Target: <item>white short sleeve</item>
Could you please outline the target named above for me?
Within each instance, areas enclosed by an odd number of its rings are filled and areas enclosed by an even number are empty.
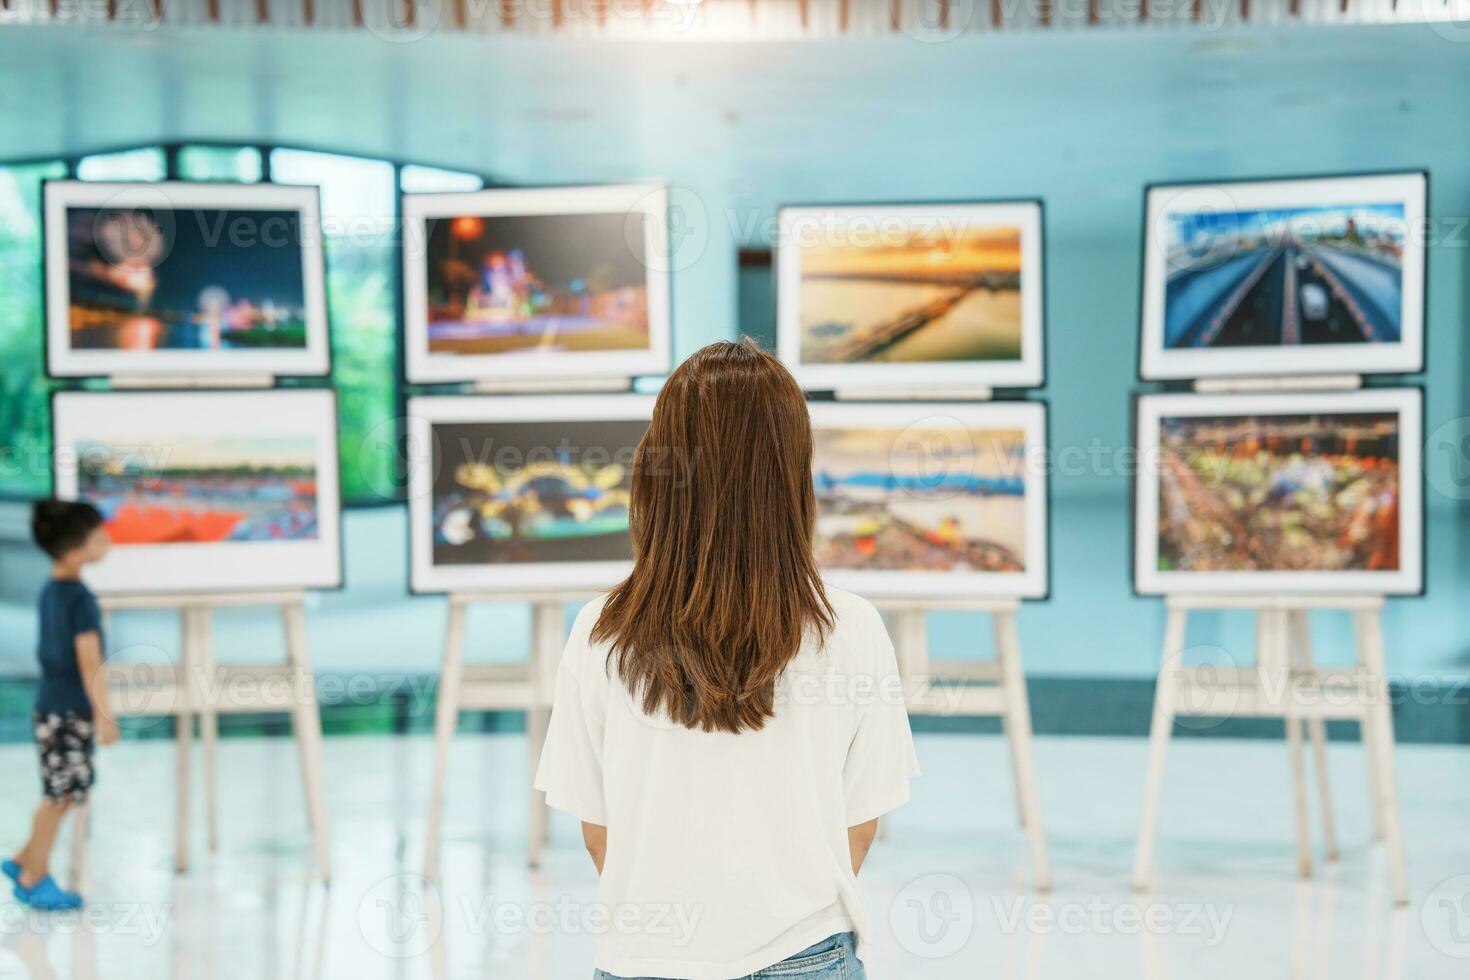
[[[859,825],[896,809],[909,800],[909,780],[920,773],[894,650],[880,619],[875,614],[873,684],[859,708],[857,725],[850,744],[843,773],[848,827]]]
[[[607,825],[602,766],[605,700],[597,694],[602,685],[583,684],[578,673],[589,665],[586,632],[580,619],[566,646],[558,671],[552,712],[535,782],[535,788],[546,793],[548,805],[590,823]]]

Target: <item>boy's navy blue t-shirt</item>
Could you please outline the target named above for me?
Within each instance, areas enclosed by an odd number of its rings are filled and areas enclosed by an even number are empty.
[[[39,658],[41,673],[35,704],[37,713],[62,715],[71,712],[89,720],[93,710],[78,665],[75,637],[90,631],[101,633],[101,612],[93,593],[81,581],[52,579],[44,587],[39,600]]]

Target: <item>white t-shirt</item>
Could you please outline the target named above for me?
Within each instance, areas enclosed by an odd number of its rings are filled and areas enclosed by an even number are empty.
[[[584,917],[599,934],[595,966],[615,976],[727,980],[770,966],[838,932],[855,931],[861,958],[871,929],[851,866],[847,830],[897,808],[909,799],[909,779],[919,773],[893,649],[879,613],[865,600],[828,586],[836,622],[824,645],[809,639],[778,681],[775,713],[758,732],[701,732],[644,713],[608,664],[608,646],[588,639],[603,604],[599,598],[578,615],[560,663],[549,731],[535,783],[551,806],[608,829],[607,853],[594,916]]]

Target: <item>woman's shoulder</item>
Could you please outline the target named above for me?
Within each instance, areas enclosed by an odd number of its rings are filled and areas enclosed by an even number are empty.
[[[867,599],[827,584],[824,590],[833,611],[833,623],[828,635],[828,647],[837,644],[848,644],[854,641],[869,641],[878,635],[886,636],[886,628],[881,615],[874,605]]]
[[[600,617],[607,598],[606,592],[590,600],[579,609],[568,635],[561,662],[561,666],[580,675],[594,659],[601,663],[606,661],[607,644],[592,640],[593,630]]]
[[[609,593],[600,593],[581,607],[578,612],[573,625],[572,632],[575,636],[579,631],[584,635],[589,635],[598,620],[609,597]]]
[[[824,584],[824,590],[837,618],[855,619],[870,622],[876,619],[881,619],[881,615],[876,608],[869,600],[829,584]]]

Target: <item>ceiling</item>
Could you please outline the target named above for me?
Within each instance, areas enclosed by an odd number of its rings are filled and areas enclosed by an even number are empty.
[[[739,241],[756,241],[775,204],[792,201],[1047,196],[1049,224],[1084,235],[1137,219],[1140,184],[1147,180],[1416,167],[1434,162],[1435,198],[1465,207],[1470,151],[1465,107],[1470,90],[1470,45],[1423,25],[1370,27],[1083,31],[959,37],[936,45],[901,37],[779,43],[618,43],[560,38],[439,34],[394,44],[369,33],[215,28],[116,29],[40,26],[0,28],[0,159],[69,153],[154,140],[243,139],[314,146],[481,171],[511,182],[545,183],[663,177],[727,208]]]

